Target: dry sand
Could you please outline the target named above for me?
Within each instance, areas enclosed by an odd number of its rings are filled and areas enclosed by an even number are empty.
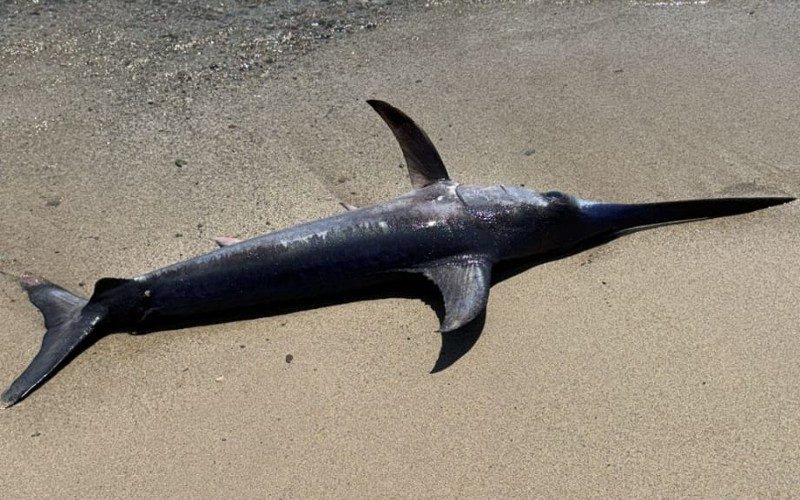
[[[447,371],[429,375],[440,345],[435,313],[419,300],[387,298],[255,320],[139,336],[113,335],[101,340],[20,405],[0,412],[0,488],[5,496],[165,497],[450,496],[789,496],[800,491],[800,208],[799,202],[751,214],[636,233],[599,248],[529,270],[493,287],[483,336],[472,351]],[[410,113],[433,136],[453,177],[465,183],[516,183],[598,199],[636,201],[731,195],[800,194],[800,11],[797,3],[699,3],[695,5],[447,5],[403,13],[392,23],[334,40],[266,75],[192,87],[185,95],[178,86],[165,99],[136,100],[135,84],[124,72],[92,76],[74,64],[58,65],[46,37],[17,54],[6,50],[0,84],[0,381],[10,383],[37,351],[43,323],[11,276],[27,269],[86,295],[101,276],[131,276],[213,248],[210,235],[252,235],[337,212],[339,200],[364,206],[409,190],[397,144],[364,99],[384,98]],[[73,56],[87,42],[77,29]]]

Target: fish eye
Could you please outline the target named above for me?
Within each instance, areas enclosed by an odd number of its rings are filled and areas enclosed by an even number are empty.
[[[543,194],[543,196],[547,198],[556,199],[563,199],[567,198],[567,195],[559,191],[549,191]]]

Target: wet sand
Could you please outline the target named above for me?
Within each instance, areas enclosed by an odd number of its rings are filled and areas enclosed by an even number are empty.
[[[137,336],[115,335],[103,338],[20,405],[0,412],[0,486],[8,497],[238,496],[291,497],[323,496],[484,497],[513,496],[788,496],[800,488],[800,204],[794,203],[750,214],[640,232],[580,254],[528,270],[493,287],[483,335],[473,349],[449,370],[430,375],[440,344],[436,314],[420,300],[404,298],[365,301],[260,319]],[[405,110],[429,132],[455,180],[478,184],[506,183],[561,190],[588,198],[634,202],[695,197],[800,194],[800,42],[796,35],[800,9],[793,3],[726,2],[701,5],[439,5],[391,11],[392,20],[313,44],[272,67],[258,50],[259,71],[240,70],[237,44],[210,49],[214,60],[134,45],[138,31],[82,30],[62,9],[37,13],[39,29],[8,29],[0,40],[0,318],[0,382],[7,384],[25,367],[38,348],[44,326],[13,277],[26,269],[87,296],[100,276],[130,276],[212,249],[214,235],[250,236],[338,212],[339,201],[366,206],[409,190],[395,139],[363,100],[380,97]]]

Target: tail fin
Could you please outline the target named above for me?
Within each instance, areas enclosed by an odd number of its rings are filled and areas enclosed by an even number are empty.
[[[690,200],[637,204],[626,204],[598,203],[587,206],[585,210],[588,215],[595,218],[608,229],[615,232],[642,226],[736,215],[790,202],[796,199],[791,197],[755,197],[753,198],[729,198]]]
[[[47,330],[43,338],[40,350],[29,365],[0,397],[0,407],[10,407],[18,402],[39,385],[58,368],[69,356],[96,328],[107,312],[105,307],[88,301],[71,293],[66,290],[43,279],[25,274],[21,279],[21,284],[27,292],[32,303],[42,312]]]

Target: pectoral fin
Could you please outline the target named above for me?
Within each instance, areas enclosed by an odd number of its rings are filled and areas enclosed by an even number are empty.
[[[444,165],[434,145],[426,134],[414,121],[401,111],[382,101],[376,100],[368,100],[368,102],[389,126],[400,145],[407,165],[412,186],[417,189],[427,186],[441,180],[447,180],[449,177]]]
[[[444,333],[452,331],[462,327],[474,319],[485,309],[489,292],[491,276],[491,262],[483,256],[467,256],[446,261],[417,269],[437,285],[443,297],[445,309],[445,317],[440,326],[440,331]]]

